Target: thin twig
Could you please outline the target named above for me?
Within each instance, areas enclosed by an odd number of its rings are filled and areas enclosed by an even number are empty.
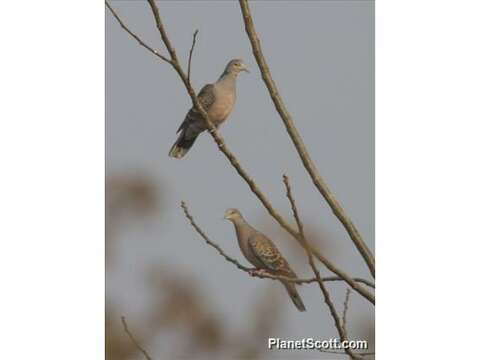
[[[128,327],[126,320],[124,316],[122,316],[121,319],[123,326],[124,330],[127,334],[130,339],[137,349],[143,353],[144,357],[148,360],[153,360],[151,356],[148,353],[138,342],[129,330]]]
[[[289,199],[296,223],[301,236],[301,242],[307,253],[309,265],[312,269],[327,306],[334,321],[335,326],[342,341],[348,340],[346,332],[342,325],[340,318],[330,297],[330,294],[322,279],[319,271],[315,264],[311,250],[310,245],[305,236],[302,222],[300,218],[292,192],[288,177],[283,174],[283,180],[286,188],[287,198]],[[349,348],[345,348],[344,352],[349,355],[351,359],[361,359]]]
[[[273,207],[268,199],[249,175],[240,164],[238,160],[228,148],[200,103],[196,94],[178,60],[174,49],[169,40],[165,29],[161,20],[158,8],[156,4],[153,0],[148,0],[153,13],[156,25],[171,57],[169,63],[177,73],[181,79],[191,99],[194,106],[204,120],[211,136],[212,136],[220,151],[224,154],[240,176],[245,180],[249,187],[266,209],[269,214],[275,219],[282,228],[298,240],[300,235]],[[317,249],[311,247],[311,250],[315,257],[327,267],[331,271],[343,279],[356,291],[374,305],[375,299],[374,295],[354,281],[350,276],[337,267],[320,253]],[[131,35],[133,36],[133,32],[127,31]]]
[[[206,243],[216,249],[220,255],[224,257],[227,261],[233,264],[238,268],[243,271],[247,272],[252,269],[250,269],[242,265],[236,260],[228,255],[222,250],[220,246],[211,240],[209,238],[195,222],[192,216],[189,212],[188,208],[185,202],[182,200],[181,205],[185,215],[194,229],[199,233]]]
[[[139,44],[164,61],[171,64],[171,60],[170,60],[148,45],[138,36],[129,29],[123,22],[115,11],[111,6],[108,1],[105,1],[105,4],[115,18],[123,29],[135,39]]]
[[[344,302],[344,308],[342,318],[342,326],[346,335],[348,336],[347,327],[346,329],[347,319],[348,303],[349,301],[351,290],[350,288],[347,288]]]
[[[191,67],[191,62],[192,56],[196,42],[196,38],[199,30],[198,29],[194,32],[193,36],[192,45],[189,54],[188,62],[188,66],[187,79],[190,84]]]
[[[359,283],[362,283],[374,289],[375,288],[375,284],[372,282],[368,280],[361,278],[357,277],[353,277],[352,280]],[[329,277],[324,277],[323,280],[324,282],[339,281],[344,281],[346,280],[342,278],[337,276],[331,276]]]
[[[364,242],[359,232],[326,183],[319,173],[314,162],[311,158],[298,130],[296,128],[292,118],[283,102],[278,89],[272,77],[267,63],[263,54],[258,36],[255,29],[250,9],[247,0],[239,0],[240,4],[246,31],[251,44],[253,53],[258,65],[265,83],[276,109],[280,116],[303,164],[310,176],[314,184],[325,199],[333,212],[343,225],[347,231],[350,237],[366,263],[373,277],[375,277],[375,260],[373,254]]]

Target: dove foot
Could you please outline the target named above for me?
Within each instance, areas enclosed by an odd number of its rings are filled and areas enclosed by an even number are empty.
[[[248,272],[250,276],[257,277],[261,277],[269,274],[268,273],[266,270],[262,269],[250,269]]]

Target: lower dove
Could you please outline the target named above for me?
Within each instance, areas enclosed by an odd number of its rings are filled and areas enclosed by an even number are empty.
[[[297,277],[286,260],[271,240],[248,224],[237,209],[228,209],[225,213],[225,219],[230,220],[234,225],[240,248],[243,254],[248,261],[259,270],[275,275],[280,275],[293,278]],[[280,280],[286,289],[288,294],[299,311],[307,311],[301,298],[296,289],[295,283],[284,280]]]

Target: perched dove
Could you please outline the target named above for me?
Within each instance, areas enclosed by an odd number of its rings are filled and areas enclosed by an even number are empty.
[[[274,275],[279,275],[296,278],[296,275],[290,267],[288,263],[271,240],[248,224],[237,209],[228,209],[225,213],[225,219],[229,220],[234,224],[240,248],[243,254],[248,261],[258,269],[263,270]],[[286,281],[280,280],[285,287],[291,299],[299,311],[307,311],[300,296],[297,291],[294,283]]]
[[[234,59],[229,62],[219,79],[213,84],[208,84],[203,87],[198,95],[199,102],[207,113],[212,123],[218,128],[227,118],[233,109],[236,99],[236,79],[238,74],[242,71],[249,72],[243,61],[239,59]],[[187,114],[183,122],[177,131],[181,133],[169,152],[169,157],[182,158],[187,153],[194,143],[199,134],[208,128],[207,127],[200,114],[196,109],[192,107]]]

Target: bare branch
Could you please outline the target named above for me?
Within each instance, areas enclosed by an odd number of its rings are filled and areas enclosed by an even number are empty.
[[[240,176],[245,180],[249,187],[266,209],[269,214],[277,221],[282,228],[298,240],[300,235],[273,207],[269,200],[259,188],[247,172],[243,169],[238,160],[229,149],[204,110],[199,101],[194,90],[191,85],[177,58],[175,51],[169,40],[165,29],[160,17],[158,8],[154,0],[148,0],[153,13],[157,27],[160,31],[161,37],[171,57],[170,63],[181,79],[192,101],[193,105],[198,111],[205,122],[211,136],[212,136],[220,151],[224,154]],[[331,271],[343,279],[355,290],[361,295],[373,304],[375,303],[374,295],[358,284],[344,272],[339,269],[319,252],[311,246],[311,250],[315,257],[327,267]]]
[[[334,267],[329,261],[325,262],[325,258],[320,254],[318,250],[312,248],[311,244],[307,244],[305,239],[303,225],[300,219],[291,190],[288,177],[284,174],[283,179],[287,192],[287,196],[291,204],[292,211],[294,215],[295,220],[299,229],[299,232],[303,239],[300,242],[303,247],[308,251],[312,252],[315,256],[318,259],[327,266],[333,272],[338,274],[339,270]],[[358,286],[354,281],[361,282],[375,289],[375,285],[371,282],[358,278],[351,279],[347,277],[340,277],[341,279],[346,281],[349,285],[362,295],[369,299],[373,303],[375,303],[375,299],[370,293],[366,292],[363,288]],[[323,281],[331,281],[341,280],[335,277],[331,277],[323,279]],[[333,271],[332,269],[333,268],[337,271]]]
[[[148,360],[153,360],[151,356],[148,353],[138,342],[131,333],[128,328],[128,326],[126,320],[124,316],[122,316],[121,319],[123,326],[124,330],[127,334],[130,339],[137,349],[143,353],[144,357]]]
[[[105,4],[115,18],[123,29],[135,39],[139,44],[164,61],[171,64],[171,60],[170,60],[148,45],[138,36],[129,29],[123,22],[115,11],[111,6],[108,1],[105,1]]]
[[[364,242],[359,232],[323,179],[320,175],[304,144],[300,134],[296,128],[292,118],[283,102],[278,89],[271,75],[268,64],[265,59],[261,48],[260,41],[257,35],[247,0],[239,0],[241,8],[246,31],[250,41],[254,55],[262,75],[262,77],[269,92],[276,109],[284,123],[287,131],[294,144],[298,154],[303,164],[310,176],[314,184],[325,199],[336,216],[344,226],[353,242],[365,261],[373,277],[375,277],[375,260],[373,255]]]
[[[350,288],[347,288],[344,302],[344,308],[342,318],[342,326],[346,335],[347,335],[347,330],[346,326],[347,322],[347,318],[348,304],[350,296],[351,290]]]
[[[238,268],[246,272],[252,270],[242,265],[236,260],[227,255],[221,248],[219,245],[209,239],[209,238],[200,228],[195,222],[193,218],[189,212],[188,208],[185,202],[182,200],[181,205],[185,215],[194,229],[196,230],[205,241],[206,243],[216,249],[219,253],[222,256],[229,262],[233,264]]]
[[[285,185],[287,193],[287,196],[290,202],[292,211],[300,234],[301,234],[302,238],[302,240],[306,241],[305,238],[304,232],[303,225],[299,216],[295,201],[292,194],[291,187],[289,181],[289,179],[285,173],[283,176],[283,181]]]
[[[196,38],[198,33],[198,29],[194,32],[193,36],[192,45],[189,53],[188,64],[187,79],[190,84],[191,66],[191,61],[193,52],[196,42]]]
[[[332,354],[341,355],[345,355],[345,352],[341,351],[330,350],[326,349],[319,349],[320,353],[321,352]],[[362,357],[365,356],[375,355],[375,352],[367,352],[363,353],[354,353],[355,355],[362,356]]]
[[[313,271],[318,284],[324,298],[324,300],[329,309],[341,340],[344,341],[348,340],[346,332],[342,324],[338,314],[332,301],[331,302],[330,294],[322,279],[319,271],[315,264],[309,243],[305,237],[303,227],[291,189],[288,177],[284,174],[283,179],[286,188],[287,196],[290,202],[291,206],[301,237],[299,241],[306,251],[309,264]],[[351,359],[361,359],[349,348],[345,348],[344,352],[349,355]]]
[[[317,249],[310,245],[313,255],[321,262],[331,271],[343,279],[349,284],[349,286],[373,304],[375,304],[375,296],[364,288],[360,286],[347,274],[338,268],[320,253]]]
[[[375,288],[375,284],[365,279],[357,277],[355,277],[351,279],[355,282],[362,283],[374,289]],[[344,281],[346,280],[342,278],[337,276],[330,276],[328,277],[324,277],[323,280],[325,282],[340,281]]]
[[[172,62],[179,63],[176,54],[175,50],[171,44],[164,27],[159,13],[159,10],[154,0],[148,0],[148,2],[151,8],[155,21],[158,30],[159,30],[162,40],[166,47],[171,57],[172,61]]]

